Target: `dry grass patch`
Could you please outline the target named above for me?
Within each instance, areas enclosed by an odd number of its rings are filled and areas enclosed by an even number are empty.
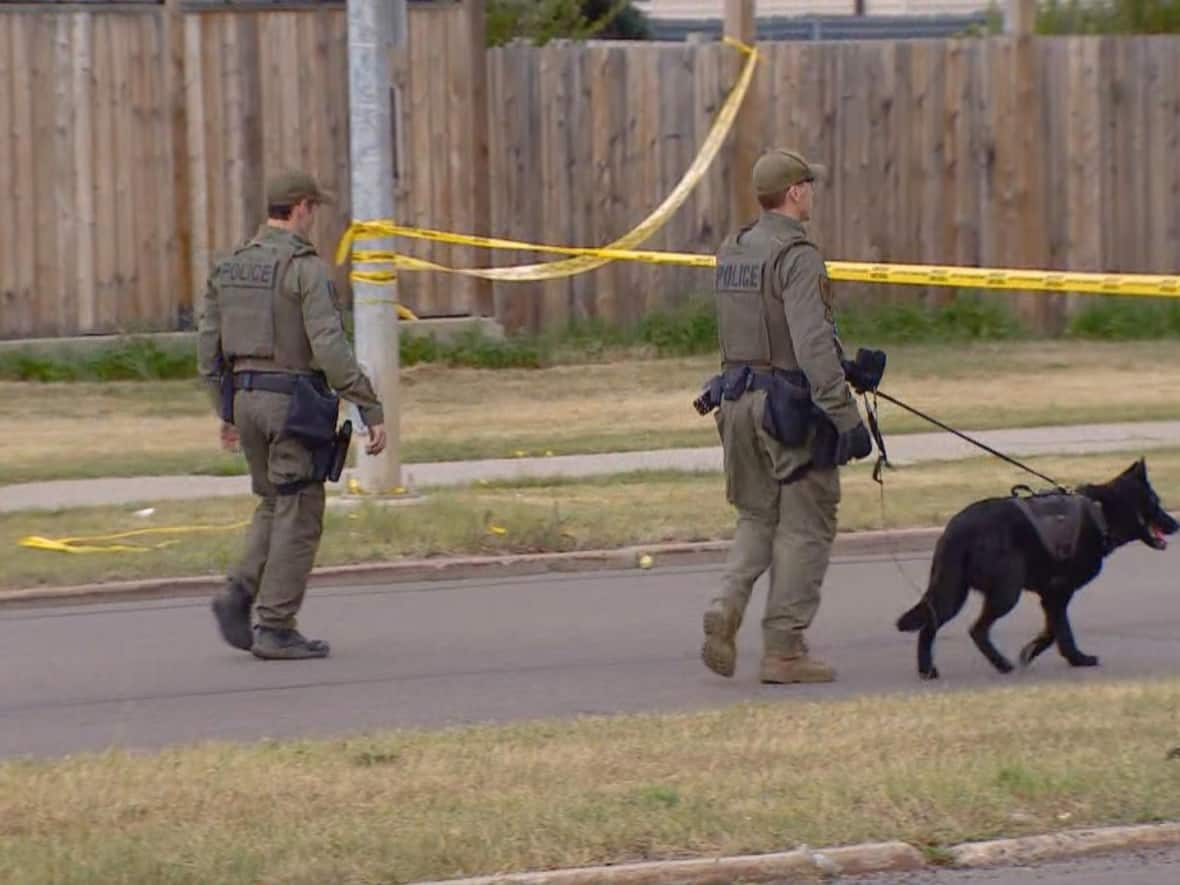
[[[1142,822],[1180,817],[1180,764],[1166,757],[1179,742],[1180,679],[1144,682],[1025,686],[966,693],[935,689],[912,695],[825,702],[751,703],[709,713],[592,718],[427,732],[397,731],[339,740],[195,746],[146,755],[119,752],[0,764],[0,879],[18,885],[37,883],[384,883],[645,859],[758,852],[896,838],[932,848],[962,841],[1102,824]]]
[[[696,415],[689,404],[702,380],[714,371],[715,357],[559,366],[542,370],[485,370],[419,366],[402,371],[402,415],[403,457],[406,462],[627,450],[718,444],[713,423]],[[886,390],[925,411],[964,429],[1174,418],[1180,417],[1175,380],[1180,374],[1180,351],[1173,343],[1007,342],[954,347],[909,346],[890,349]],[[195,382],[172,382],[51,385],[0,383],[0,432],[7,442],[0,454],[0,483],[86,476],[243,471],[242,459],[220,455],[207,399]],[[933,429],[899,409],[881,404],[886,433]]]
[[[640,473],[580,480],[482,484],[430,491],[423,501],[408,507],[387,508],[371,505],[349,511],[329,509],[318,564],[327,565],[446,555],[565,551],[620,547],[635,544],[732,538],[734,513],[725,500],[721,474]],[[130,543],[175,543],[140,553],[72,555],[18,547],[17,541],[28,534],[54,538],[96,535],[158,526],[228,524],[250,518],[252,498],[229,498],[195,502],[160,502],[148,520],[134,515],[143,503],[114,508],[90,508],[58,512],[25,512],[0,515],[0,588],[68,585],[84,582],[181,575],[221,574],[240,552],[242,530],[161,538],[128,539]],[[979,497],[1007,494],[1011,486],[1029,478],[995,458],[962,461],[921,464],[887,471],[885,500],[887,528],[938,526],[963,505]],[[857,464],[842,473],[841,531],[882,529],[880,489],[871,479],[869,464]],[[1126,467],[1138,453],[1030,458],[1027,463],[1067,484],[1109,479]],[[1148,458],[1149,473],[1166,506],[1180,507],[1180,449],[1154,450]]]

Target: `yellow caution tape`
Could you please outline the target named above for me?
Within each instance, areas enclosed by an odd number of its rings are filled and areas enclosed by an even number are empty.
[[[605,247],[609,250],[627,249],[649,238],[678,210],[702,178],[720,150],[731,128],[750,85],[759,56],[753,47],[727,36],[724,41],[748,56],[736,84],[720,110],[697,155],[682,178],[661,204],[633,229]],[[614,259],[603,255],[601,251],[592,249],[574,253],[577,257],[554,262],[519,266],[461,270],[466,275],[500,282],[519,282],[554,279],[571,276],[601,267]],[[343,234],[335,256],[338,264],[346,262],[355,240],[388,238],[390,221],[355,221]],[[398,266],[406,269],[459,271],[426,262],[413,266],[399,262]],[[469,242],[465,240],[439,240],[443,242]],[[354,273],[374,273],[370,271],[354,271]]]
[[[342,236],[335,257],[341,265],[351,256],[354,264],[386,264],[394,270],[353,269],[351,278],[381,283],[396,280],[397,270],[451,273],[500,282],[520,282],[555,279],[579,274],[618,260],[707,268],[715,266],[714,255],[630,248],[656,232],[683,203],[717,155],[749,87],[759,55],[752,47],[727,36],[724,40],[748,56],[740,77],[721,109],[696,158],[672,192],[636,227],[605,247],[575,247],[533,243],[404,226],[389,220],[355,221]],[[994,268],[832,261],[827,263],[828,275],[834,280],[903,285],[926,285],[969,288],[1074,292],[1116,295],[1180,296],[1180,276],[1052,271],[1032,269]],[[356,241],[396,237],[483,248],[542,252],[572,257],[547,263],[494,268],[457,268],[387,250],[354,249]]]
[[[1120,274],[1005,268],[976,268],[948,266],[830,261],[825,265],[832,280],[902,285],[928,285],[971,288],[1073,292],[1120,295],[1180,296],[1180,275]],[[383,235],[497,249],[524,250],[578,256],[592,255],[607,259],[710,268],[716,265],[715,256],[707,254],[609,248],[557,246],[407,227],[387,222],[379,222]],[[354,256],[359,260],[386,262],[406,271],[435,271],[480,276],[484,271],[450,267],[390,251],[358,250]]]
[[[88,542],[112,541],[146,535],[171,534],[183,534],[227,531],[248,526],[251,522],[245,521],[226,525],[165,527],[144,529],[106,535],[51,539],[38,536],[27,536],[19,539],[18,544],[23,547],[75,554],[90,553],[131,552],[140,553],[163,548],[179,542],[169,541],[152,545],[133,545],[111,544],[96,545]]]
[[[976,268],[902,264],[885,264],[854,262],[828,262],[829,277],[836,280],[908,285],[931,285],[969,288],[1074,292],[1115,295],[1145,295],[1169,297],[1180,297],[1180,276],[1170,275],[1095,273],[1003,268]]]
[[[413,321],[419,318],[408,308],[398,302],[394,299],[370,298],[359,298],[354,301],[354,304],[386,304],[395,306],[400,319]],[[397,276],[391,273],[390,276]]]

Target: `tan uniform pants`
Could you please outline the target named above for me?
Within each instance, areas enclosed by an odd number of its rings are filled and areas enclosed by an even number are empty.
[[[715,600],[744,615],[755,581],[769,568],[769,586],[762,625],[765,654],[793,655],[805,651],[804,634],[819,610],[821,585],[826,574],[837,527],[837,511],[841,493],[837,469],[807,470],[801,478],[782,486],[780,481],[807,460],[806,449],[787,449],[762,429],[765,392],[748,392],[737,401],[723,401],[717,420],[723,446],[728,502],[738,510],[736,533],[729,552],[720,596]]]
[[[236,392],[233,412],[251,477],[253,494],[261,497],[246,537],[246,552],[230,576],[242,583],[256,600],[256,620],[261,625],[278,629],[294,629],[321,537],[325,507],[324,483],[312,483],[291,494],[278,494],[277,486],[309,477],[312,472],[312,454],[297,440],[281,437],[291,398],[285,394],[255,390]]]

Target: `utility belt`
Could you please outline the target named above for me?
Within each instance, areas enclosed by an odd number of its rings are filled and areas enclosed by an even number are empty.
[[[299,440],[313,455],[313,470],[310,478],[277,486],[278,494],[291,494],[312,483],[339,480],[346,459],[352,436],[352,422],[346,420],[338,430],[336,425],[339,409],[339,397],[333,392],[322,374],[300,374],[247,370],[236,372],[222,380],[223,419],[225,404],[225,391],[256,390],[289,395],[291,400],[282,435]]]
[[[704,415],[719,407],[722,400],[738,400],[748,391],[766,391],[766,406],[763,417],[763,427],[766,432],[785,446],[794,447],[803,445],[818,415],[822,414],[812,401],[810,385],[806,376],[801,370],[789,370],[771,367],[763,368],[745,365],[728,367],[721,373],[709,379],[704,389],[693,404],[699,413]]]

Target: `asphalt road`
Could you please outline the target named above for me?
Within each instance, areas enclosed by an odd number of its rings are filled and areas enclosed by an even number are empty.
[[[222,644],[204,598],[0,611],[0,756],[60,754],[118,746],[147,748],[196,740],[338,735],[387,726],[432,725],[613,712],[700,709],[760,697],[834,697],[899,690],[942,691],[1031,680],[1058,679],[1074,682],[1180,672],[1180,546],[1159,554],[1137,544],[1113,554],[1103,575],[1081,593],[1071,610],[1081,648],[1102,658],[1102,668],[1074,671],[1052,650],[1025,672],[1003,677],[988,665],[965,635],[979,605],[978,597],[941,633],[936,652],[942,682],[919,684],[914,671],[914,635],[897,633],[892,622],[915,598],[928,570],[928,557],[836,560],[829,574],[824,603],[810,636],[813,651],[836,665],[841,679],[829,686],[770,687],[756,682],[763,587],[758,587],[742,633],[738,677],[727,681],[708,673],[698,661],[701,612],[719,580],[718,567],[675,568],[399,585],[312,590],[302,615],[304,632],[331,640],[333,657],[317,661],[265,662]],[[995,630],[996,643],[1012,657],[1040,625],[1037,599],[1028,597]]]

